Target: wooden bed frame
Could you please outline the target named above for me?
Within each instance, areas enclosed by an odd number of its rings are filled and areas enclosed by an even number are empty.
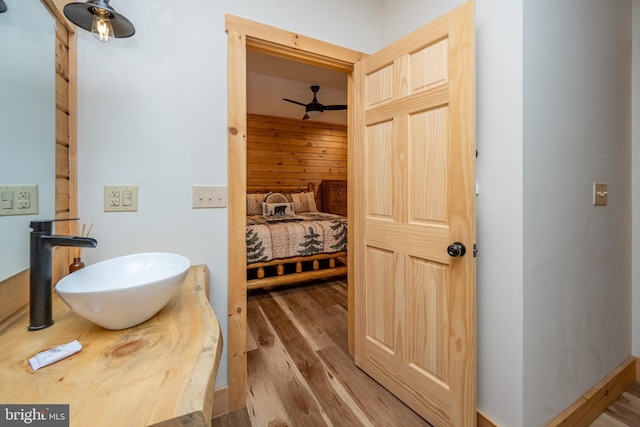
[[[296,283],[316,279],[333,277],[347,274],[347,250],[333,253],[291,257],[247,264],[247,282],[246,286],[248,290]],[[316,191],[315,183],[309,183],[307,187],[291,186],[253,187],[247,187],[247,193],[266,193],[270,192],[289,193],[308,191]],[[320,197],[316,193],[316,200]]]

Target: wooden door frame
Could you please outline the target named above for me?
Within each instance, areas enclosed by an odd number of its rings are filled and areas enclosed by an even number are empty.
[[[228,317],[227,340],[228,366],[228,393],[229,411],[245,407],[247,384],[247,366],[246,347],[247,329],[246,254],[246,191],[247,157],[246,150],[247,128],[247,110],[246,53],[248,49],[266,54],[346,73],[348,80],[348,105],[353,101],[353,86],[352,75],[354,64],[368,55],[298,34],[227,14],[226,19],[226,30],[228,34]],[[353,350],[353,309],[353,287],[349,285],[349,348]],[[348,111],[348,153],[352,152],[352,113]],[[348,266],[353,264],[353,250],[349,242],[348,253]],[[349,192],[348,219],[352,219],[352,197]],[[348,180],[351,179],[351,155],[348,155]],[[350,230],[348,241],[353,242]]]

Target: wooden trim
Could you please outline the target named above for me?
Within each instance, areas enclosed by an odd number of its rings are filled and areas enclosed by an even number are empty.
[[[67,20],[63,13],[63,9],[66,4],[71,2],[68,0],[41,0],[43,4],[47,7],[57,20],[64,25],[67,30],[73,33],[76,32],[74,24]]]
[[[299,34],[287,31],[250,20],[227,14],[226,19],[226,28],[228,32],[237,32],[246,36],[247,48],[270,55],[292,60],[347,73],[352,71],[354,63],[366,57],[364,53],[348,49],[319,40]]]
[[[486,415],[480,411],[478,409],[477,414],[477,427],[499,427],[498,423],[492,420]]]
[[[344,48],[231,15],[226,15],[226,28],[228,36],[228,225],[228,348],[229,410],[233,411],[245,406],[247,382],[246,337],[247,332],[246,307],[246,244],[245,240],[246,224],[246,140],[247,120],[246,97],[246,49],[252,49],[271,55],[345,72],[350,76],[355,62],[365,56],[363,53]]]
[[[229,411],[229,386],[225,385],[214,390],[213,400],[212,415],[212,419],[213,419],[219,416],[227,414]]]
[[[237,410],[245,405],[247,382],[246,338],[247,330],[246,305],[246,243],[244,239],[246,231],[246,140],[247,119],[246,108],[246,36],[234,31],[228,31],[228,74],[229,78],[228,89],[228,210],[228,307],[228,366],[229,410]]]
[[[353,190],[353,179],[355,178],[354,159],[355,154],[354,149],[355,145],[354,132],[356,128],[354,124],[354,107],[347,110],[347,183],[347,224],[348,222],[347,237],[348,246],[347,263],[348,266],[354,266],[354,257],[353,242],[355,242],[354,231],[355,209],[354,211],[355,193]],[[351,356],[354,357],[355,347],[355,286],[353,278],[354,276],[351,271],[347,278],[348,290],[348,349]],[[353,72],[347,76],[347,105],[353,106],[355,102]]]
[[[546,427],[565,426],[587,426],[594,422],[627,388],[631,384],[636,380],[638,373],[636,368],[638,361],[636,358],[631,356],[577,400],[563,412],[546,425]]]
[[[66,113],[67,119],[66,131],[68,132],[68,147],[57,145],[67,149],[66,158],[66,164],[56,165],[56,178],[64,180],[68,180],[65,191],[56,194],[56,219],[78,218],[77,177],[77,33],[73,31],[66,31],[68,38],[66,42],[68,57],[68,64],[67,71],[68,83],[65,79],[65,84],[67,88],[67,109]],[[53,284],[68,273],[68,267],[72,261],[72,252],[69,248],[59,247],[54,253],[52,261],[53,272]],[[58,234],[77,234],[77,224],[74,220],[59,228],[55,227]],[[60,13],[55,13],[58,25],[63,24],[59,17]]]

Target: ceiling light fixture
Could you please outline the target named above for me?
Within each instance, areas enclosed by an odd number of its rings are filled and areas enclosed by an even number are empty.
[[[306,111],[306,115],[310,118],[317,118],[321,116],[323,112],[323,109],[316,106],[307,106]]]
[[[7,11],[7,7],[5,2],[3,1],[5,0],[0,0],[0,13],[3,13]]]
[[[109,4],[109,0],[89,0],[84,3],[70,3],[65,6],[63,10],[66,17],[72,22],[78,26],[90,32],[99,40],[103,42],[107,42],[114,38],[125,38],[134,35],[135,29],[132,23],[122,15],[118,13]]]

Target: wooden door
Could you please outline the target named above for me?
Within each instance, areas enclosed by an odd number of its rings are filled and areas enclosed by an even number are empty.
[[[356,64],[354,75],[355,91],[352,176],[353,229],[355,313],[355,363],[435,426],[471,426],[476,424],[476,373],[475,290],[475,150],[473,4],[469,2],[379,52]],[[457,241],[466,247],[466,255],[455,257],[448,255],[448,246]]]

